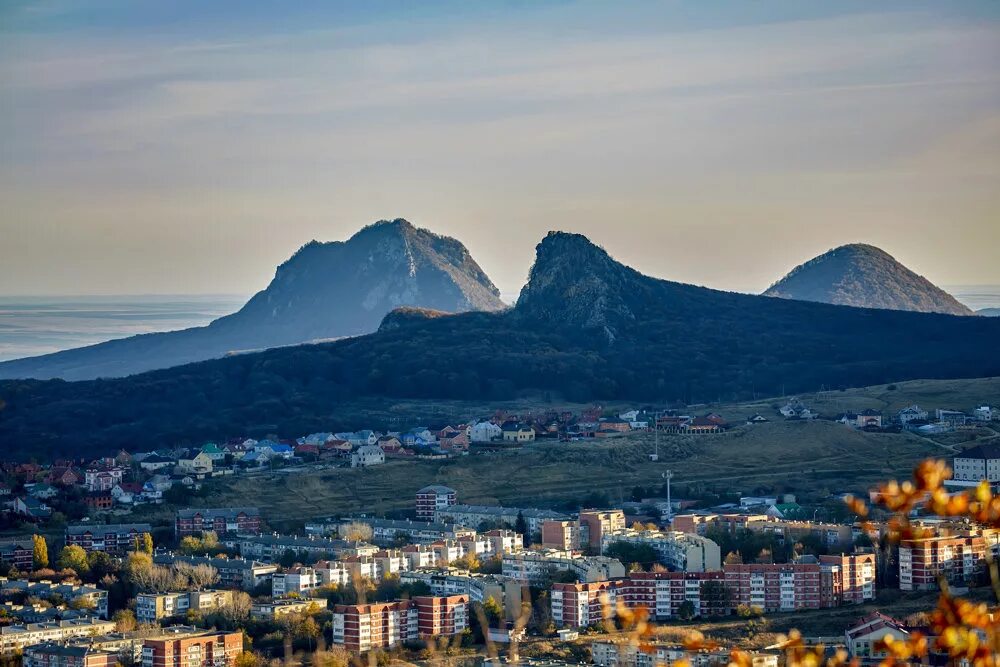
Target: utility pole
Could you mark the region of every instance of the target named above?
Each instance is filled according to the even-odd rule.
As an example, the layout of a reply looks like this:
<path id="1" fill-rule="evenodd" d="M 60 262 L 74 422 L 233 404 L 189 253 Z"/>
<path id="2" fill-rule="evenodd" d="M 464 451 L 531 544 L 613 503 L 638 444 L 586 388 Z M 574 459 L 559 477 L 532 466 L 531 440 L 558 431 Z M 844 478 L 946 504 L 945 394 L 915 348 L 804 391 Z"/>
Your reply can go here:
<path id="1" fill-rule="evenodd" d="M 667 489 L 668 515 L 672 524 L 673 512 L 671 497 L 671 480 L 673 476 L 672 470 L 667 470 L 661 476 L 666 479 Z"/>
<path id="2" fill-rule="evenodd" d="M 654 462 L 658 461 L 658 435 L 659 431 L 658 424 L 659 413 L 654 412 L 654 454 L 650 455 L 650 460 Z"/>

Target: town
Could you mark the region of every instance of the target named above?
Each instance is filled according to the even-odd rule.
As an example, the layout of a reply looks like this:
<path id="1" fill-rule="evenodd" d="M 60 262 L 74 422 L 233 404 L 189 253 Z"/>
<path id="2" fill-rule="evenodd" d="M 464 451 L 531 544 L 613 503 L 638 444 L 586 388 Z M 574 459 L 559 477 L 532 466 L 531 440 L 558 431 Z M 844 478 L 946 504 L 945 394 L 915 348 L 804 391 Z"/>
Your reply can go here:
<path id="1" fill-rule="evenodd" d="M 304 518 L 299 534 L 274 532 L 266 507 L 197 507 L 193 490 L 259 471 L 297 470 L 306 467 L 369 468 L 389 461 L 474 456 L 540 442 L 594 441 L 651 432 L 665 442 L 678 435 L 708 437 L 774 420 L 830 420 L 852 429 L 908 431 L 924 435 L 981 427 L 995 435 L 952 455 L 949 488 L 960 492 L 985 481 L 1000 488 L 1000 444 L 994 442 L 1000 410 L 983 404 L 964 411 L 911 405 L 890 415 L 867 409 L 826 416 L 796 397 L 733 424 L 714 412 L 638 409 L 609 414 L 603 408 L 515 415 L 503 410 L 467 425 L 310 434 L 292 440 L 237 438 L 194 448 L 133 452 L 86 462 L 4 462 L 5 537 L 1 538 L 0 654 L 29 667 L 157 666 L 179 654 L 245 667 L 302 650 L 346 662 L 351 655 L 395 656 L 474 655 L 486 644 L 511 647 L 531 660 L 589 662 L 605 667 L 670 663 L 686 655 L 679 645 L 659 641 L 653 656 L 638 651 L 615 632 L 616 615 L 642 609 L 655 622 L 708 624 L 739 618 L 744 644 L 784 614 L 815 613 L 868 605 L 936 589 L 941 575 L 956 589 L 988 585 L 987 560 L 1000 554 L 1000 531 L 928 515 L 913 518 L 929 535 L 900 541 L 891 551 L 883 541 L 888 525 L 865 526 L 852 515 L 838 521 L 817 519 L 818 508 L 798 504 L 795 497 L 748 495 L 712 507 L 672 495 L 669 470 L 661 489 L 640 490 L 628 501 L 570 511 L 543 507 L 464 504 L 455 489 L 441 483 L 414 489 L 409 511 L 388 516 L 359 513 Z M 888 632 L 900 638 L 926 631 L 918 614 L 899 618 L 879 611 L 858 616 L 830 635 L 812 637 L 868 663 L 882 658 L 877 642 Z M 171 525 L 128 519 L 148 507 L 173 507 Z M 778 665 L 781 651 L 754 646 L 755 665 Z M 699 653 L 700 665 L 726 664 L 727 646 Z"/>

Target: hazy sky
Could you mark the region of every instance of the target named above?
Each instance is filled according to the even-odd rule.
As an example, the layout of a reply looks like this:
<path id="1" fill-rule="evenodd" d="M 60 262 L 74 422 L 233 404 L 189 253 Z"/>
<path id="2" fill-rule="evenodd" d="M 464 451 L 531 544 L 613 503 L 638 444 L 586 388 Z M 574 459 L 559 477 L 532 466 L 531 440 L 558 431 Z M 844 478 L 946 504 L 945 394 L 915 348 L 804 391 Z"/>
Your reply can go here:
<path id="1" fill-rule="evenodd" d="M 309 239 L 341 240 L 374 219 L 398 217 L 461 239 L 502 290 L 514 293 L 525 279 L 537 242 L 550 228 L 582 232 L 646 274 L 727 289 L 759 291 L 799 262 L 843 242 L 873 242 L 937 283 L 1000 283 L 1000 2 L 547 3 L 271 2 L 10 0 L 0 3 L 0 293 L 250 293 L 267 285 L 276 265 Z"/>

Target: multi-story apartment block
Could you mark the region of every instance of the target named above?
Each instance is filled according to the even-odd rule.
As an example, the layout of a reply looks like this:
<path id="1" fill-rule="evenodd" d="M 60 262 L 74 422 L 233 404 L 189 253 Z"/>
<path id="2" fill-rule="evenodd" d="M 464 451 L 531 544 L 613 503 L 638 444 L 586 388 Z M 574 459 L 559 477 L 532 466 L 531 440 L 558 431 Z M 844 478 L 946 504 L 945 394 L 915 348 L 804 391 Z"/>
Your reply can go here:
<path id="1" fill-rule="evenodd" d="M 5 578 L 0 578 L 0 597 L 4 598 L 15 595 L 38 598 L 44 600 L 49 600 L 56 597 L 65 602 L 71 604 L 77 601 L 84 601 L 91 613 L 102 618 L 107 618 L 108 612 L 108 591 L 92 586 L 56 583 L 46 580 L 37 581 L 19 580 L 9 580 Z"/>
<path id="2" fill-rule="evenodd" d="M 162 637 L 147 639 L 142 646 L 142 667 L 234 667 L 237 658 L 243 651 L 243 632 L 218 632 L 174 637 Z"/>
<path id="3" fill-rule="evenodd" d="M 250 591 L 270 581 L 271 577 L 279 569 L 276 565 L 240 558 L 219 558 L 192 556 L 185 556 L 170 554 L 154 555 L 154 563 L 167 566 L 177 563 L 186 563 L 192 565 L 207 565 L 215 569 L 218 573 L 218 586 L 222 588 L 240 589 Z"/>
<path id="4" fill-rule="evenodd" d="M 780 542 L 793 543 L 808 535 L 817 535 L 828 547 L 847 546 L 853 542 L 853 526 L 806 521 L 780 519 L 764 514 L 694 514 L 680 514 L 673 517 L 672 524 L 673 530 L 704 536 L 711 527 L 733 533 L 744 530 L 778 536 Z"/>
<path id="5" fill-rule="evenodd" d="M 27 647 L 24 651 L 23 658 L 23 667 L 118 667 L 120 659 L 119 653 L 113 651 L 93 648 L 85 645 L 67 645 L 50 642 Z"/>
<path id="6" fill-rule="evenodd" d="M 236 548 L 242 557 L 258 559 L 269 562 L 279 559 L 288 551 L 311 558 L 338 557 L 345 555 L 373 555 L 379 549 L 373 545 L 342 540 L 317 537 L 284 536 L 276 535 L 265 535 L 243 536 L 221 540 L 228 547 Z"/>
<path id="7" fill-rule="evenodd" d="M 427 568 L 403 573 L 400 578 L 401 583 L 410 583 L 421 582 L 427 585 L 434 596 L 466 595 L 471 602 L 482 602 L 491 597 L 503 606 L 510 621 L 520 616 L 523 594 L 522 585 L 499 576 L 469 572 L 455 568 Z"/>
<path id="8" fill-rule="evenodd" d="M 283 598 L 293 595 L 303 597 L 308 597 L 315 590 L 324 585 L 321 573 L 312 567 L 295 566 L 283 572 L 273 574 L 271 579 L 272 587 L 272 598 Z"/>
<path id="9" fill-rule="evenodd" d="M 189 612 L 211 613 L 231 604 L 233 600 L 233 591 L 225 590 L 208 590 L 203 591 L 138 594 L 136 598 L 135 614 L 138 621 L 145 623 L 155 623 L 161 620 L 185 615 Z"/>
<path id="10" fill-rule="evenodd" d="M 137 537 L 152 530 L 149 523 L 135 523 L 133 524 L 111 524 L 107 525 L 83 524 L 68 526 L 66 530 L 66 545 L 78 545 L 88 552 L 95 551 L 102 551 L 114 555 L 121 555 L 135 548 Z"/>
<path id="11" fill-rule="evenodd" d="M 986 443 L 970 448 L 955 456 L 953 462 L 953 477 L 954 481 L 977 482 L 985 480 L 991 483 L 1000 482 L 1000 445 L 993 443 Z"/>
<path id="12" fill-rule="evenodd" d="M 28 646 L 49 642 L 61 642 L 71 638 L 90 636 L 114 631 L 115 625 L 113 621 L 89 617 L 77 619 L 37 623 L 8 625 L 0 627 L 0 654 L 7 655 L 23 649 Z"/>
<path id="13" fill-rule="evenodd" d="M 704 536 L 676 531 L 662 531 L 625 529 L 602 535 L 602 553 L 613 544 L 623 542 L 628 544 L 649 546 L 656 552 L 661 563 L 676 571 L 697 572 L 717 570 L 721 568 L 721 557 L 719 545 Z"/>
<path id="14" fill-rule="evenodd" d="M 875 555 L 870 552 L 846 555 L 822 555 L 817 558 L 821 568 L 822 582 L 821 591 L 825 599 L 823 606 L 838 606 L 842 604 L 859 604 L 875 599 L 875 572 L 876 564 Z"/>
<path id="15" fill-rule="evenodd" d="M 574 550 L 580 548 L 580 534 L 579 523 L 574 520 L 547 520 L 542 523 L 541 534 L 542 546 L 565 550 Z"/>
<path id="16" fill-rule="evenodd" d="M 589 627 L 613 616 L 618 588 L 615 582 L 604 581 L 589 583 L 556 583 L 551 586 L 550 593 L 552 619 L 557 628 L 576 628 Z"/>
<path id="17" fill-rule="evenodd" d="M 682 660 L 692 667 L 713 667 L 730 664 L 730 651 L 723 649 L 690 653 L 682 646 L 656 643 L 650 646 L 641 646 L 636 642 L 631 642 L 627 641 L 608 641 L 592 642 L 591 649 L 593 663 L 599 667 L 668 667 Z M 775 651 L 750 652 L 750 667 L 778 667 L 781 654 Z"/>
<path id="18" fill-rule="evenodd" d="M 1000 550 L 1000 531 L 985 530 L 956 535 L 902 540 L 899 545 L 899 585 L 901 590 L 908 591 L 937 589 L 937 575 L 942 574 L 952 583 L 970 582 L 984 571 L 986 550 L 991 549 L 995 556 Z"/>
<path id="19" fill-rule="evenodd" d="M 449 487 L 441 485 L 431 485 L 418 490 L 416 494 L 416 515 L 418 519 L 427 520 L 433 520 L 436 510 L 445 509 L 457 503 L 457 495 L 455 490 Z"/>
<path id="20" fill-rule="evenodd" d="M 393 602 L 362 605 L 337 605 L 333 611 L 332 630 L 333 642 L 355 652 L 364 652 L 374 649 L 391 647 L 410 640 L 422 637 L 460 634 L 468 625 L 468 597 L 459 595 L 446 597 L 419 596 L 412 599 Z"/>
<path id="21" fill-rule="evenodd" d="M 605 534 L 616 532 L 626 528 L 625 516 L 623 510 L 584 510 L 579 513 L 578 521 L 579 525 L 579 541 L 581 546 L 588 546 L 595 551 L 599 551 Z"/>
<path id="22" fill-rule="evenodd" d="M 409 569 L 409 562 L 401 550 L 396 549 L 394 550 L 383 550 L 375 553 L 373 557 L 376 565 L 376 576 L 379 580 L 389 575 L 398 575 L 405 572 Z"/>
<path id="23" fill-rule="evenodd" d="M 428 545 L 420 544 L 418 545 L 408 545 L 400 550 L 408 564 L 407 569 L 412 570 L 427 567 L 432 567 L 437 565 L 437 552 Z"/>
<path id="24" fill-rule="evenodd" d="M 0 562 L 15 567 L 19 570 L 24 571 L 31 571 L 33 564 L 33 542 L 29 539 L 25 541 L 10 541 L 0 542 Z"/>
<path id="25" fill-rule="evenodd" d="M 734 606 L 742 604 L 758 608 L 765 612 L 785 612 L 806 609 L 816 609 L 821 607 L 821 575 L 819 563 L 798 562 L 785 564 L 726 564 L 724 568 L 725 574 L 725 583 L 728 590 L 731 602 Z"/>
<path id="26" fill-rule="evenodd" d="M 177 511 L 175 523 L 175 533 L 178 538 L 199 533 L 211 531 L 219 535 L 255 534 L 260 532 L 262 523 L 261 515 L 259 509 L 255 507 L 239 507 L 235 508 L 225 508 L 181 509 Z"/>
<path id="27" fill-rule="evenodd" d="M 705 617 L 726 615 L 732 607 L 725 579 L 725 574 L 721 571 L 707 572 L 636 572 L 618 584 L 618 600 L 630 608 L 645 607 L 656 620 L 677 619 L 685 602 L 689 602 L 694 616 Z"/>
<path id="28" fill-rule="evenodd" d="M 321 608 L 325 607 L 325 602 L 313 600 L 277 599 L 271 600 L 254 602 L 251 607 L 251 617 L 259 620 L 272 619 L 287 615 L 306 613 L 317 605 Z"/>
<path id="29" fill-rule="evenodd" d="M 505 524 L 512 529 L 516 524 L 519 515 L 523 516 L 529 533 L 534 534 L 540 533 L 542 522 L 546 520 L 561 520 L 570 519 L 567 515 L 548 510 L 529 508 L 516 508 L 497 506 L 467 505 L 456 504 L 447 508 L 435 510 L 435 521 L 442 522 L 455 522 L 471 528 L 477 528 L 481 523 L 496 524 Z"/>
<path id="30" fill-rule="evenodd" d="M 378 561 L 372 556 L 347 556 L 340 559 L 340 563 L 348 570 L 348 575 L 352 581 L 363 579 L 376 580 L 381 578 L 378 571 Z"/>
<path id="31" fill-rule="evenodd" d="M 524 547 L 522 535 L 512 530 L 502 529 L 494 529 L 484 533 L 484 537 L 491 543 L 490 552 L 492 556 L 501 556 L 504 554 L 516 552 L 522 550 Z"/>
<path id="32" fill-rule="evenodd" d="M 622 563 L 615 559 L 601 556 L 589 557 L 569 551 L 546 549 L 519 552 L 505 555 L 502 562 L 502 575 L 511 579 L 532 585 L 540 585 L 548 581 L 553 574 L 561 570 L 567 570 L 573 572 L 579 580 L 586 583 L 602 581 L 624 577 L 626 572 Z"/>
<path id="33" fill-rule="evenodd" d="M 419 521 L 386 519 L 366 517 L 353 517 L 341 523 L 341 527 L 353 523 L 359 523 L 369 526 L 372 531 L 372 542 L 384 546 L 396 546 L 402 541 L 409 543 L 429 543 L 443 539 L 455 539 L 476 535 L 476 530 L 450 522 L 436 521 Z M 342 529 L 338 526 L 338 530 L 342 533 Z"/>

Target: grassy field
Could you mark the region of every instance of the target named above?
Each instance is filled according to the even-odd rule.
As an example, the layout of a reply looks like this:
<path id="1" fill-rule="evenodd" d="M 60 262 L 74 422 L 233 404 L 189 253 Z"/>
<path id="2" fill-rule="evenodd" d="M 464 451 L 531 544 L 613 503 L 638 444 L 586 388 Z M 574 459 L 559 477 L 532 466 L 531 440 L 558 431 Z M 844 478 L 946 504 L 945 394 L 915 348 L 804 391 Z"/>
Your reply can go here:
<path id="1" fill-rule="evenodd" d="M 673 470 L 678 497 L 686 491 L 783 492 L 797 494 L 801 499 L 816 500 L 830 492 L 866 490 L 879 480 L 907 475 L 917 461 L 930 456 L 951 456 L 951 448 L 975 437 L 996 437 L 995 432 L 945 435 L 938 441 L 909 434 L 866 434 L 828 421 L 790 422 L 779 419 L 772 406 L 781 400 L 766 401 L 698 407 L 696 413 L 715 410 L 737 423 L 757 411 L 774 421 L 750 427 L 742 425 L 724 434 L 709 436 L 660 435 L 659 462 L 647 460 L 655 445 L 652 434 L 636 434 L 609 440 L 567 443 L 537 443 L 519 450 L 440 461 L 393 460 L 381 466 L 359 470 L 306 468 L 261 473 L 212 484 L 203 503 L 220 506 L 250 504 L 260 506 L 272 527 L 292 526 L 305 519 L 355 512 L 379 513 L 412 509 L 415 490 L 430 483 L 444 483 L 456 489 L 461 503 L 554 506 L 599 490 L 614 500 L 628 499 L 634 486 L 660 487 L 665 470 Z M 928 408 L 945 405 L 968 408 L 984 399 L 1000 403 L 1000 379 L 952 381 L 920 381 L 897 383 L 895 391 L 884 386 L 801 397 L 826 414 L 875 407 L 888 412 L 916 402 Z M 515 410 L 551 408 L 551 403 L 530 402 L 504 405 L 434 404 L 434 410 L 460 416 L 488 414 L 499 407 Z M 427 407 L 416 401 L 385 406 L 386 411 L 409 414 Z"/>

